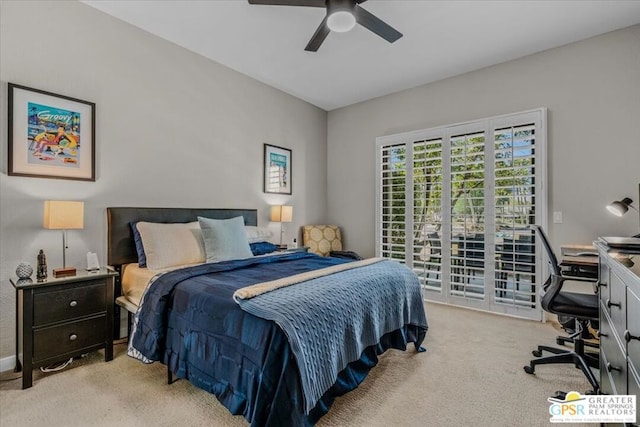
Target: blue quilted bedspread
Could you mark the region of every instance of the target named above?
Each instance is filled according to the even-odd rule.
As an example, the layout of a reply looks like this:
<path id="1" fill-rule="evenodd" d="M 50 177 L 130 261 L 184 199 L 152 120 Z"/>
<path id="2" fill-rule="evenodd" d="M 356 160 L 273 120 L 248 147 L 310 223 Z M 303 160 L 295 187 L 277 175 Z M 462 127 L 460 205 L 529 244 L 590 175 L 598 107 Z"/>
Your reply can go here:
<path id="1" fill-rule="evenodd" d="M 311 411 L 324 392 L 330 388 L 340 372 L 351 362 L 359 359 L 364 349 L 379 342 L 383 335 L 409 324 L 428 329 L 420 286 L 417 276 L 404 265 L 388 260 L 335 273 L 271 291 L 252 298 L 237 300 L 242 309 L 258 317 L 275 321 L 286 334 L 299 366 L 305 400 L 305 411 Z"/>
<path id="2" fill-rule="evenodd" d="M 234 414 L 241 414 L 254 426 L 310 426 L 327 412 L 335 398 L 357 387 L 377 361 L 377 356 L 389 348 L 406 349 L 406 342 L 422 343 L 426 333 L 426 321 L 401 325 L 367 347 L 333 379 L 333 384 L 316 403 L 312 411 L 308 412 L 309 400 L 304 397 L 302 383 L 304 365 L 298 366 L 297 359 L 285 334 L 276 322 L 258 317 L 241 309 L 232 297 L 234 292 L 244 287 L 351 261 L 343 259 L 321 257 L 304 253 L 292 253 L 195 266 L 165 273 L 156 277 L 146 290 L 135 318 L 129 345 L 129 355 L 148 361 L 162 361 L 178 378 L 185 378 L 198 387 L 215 394 L 219 401 Z M 363 325 L 349 329 L 346 333 L 355 342 L 363 339 L 356 331 L 360 329 L 368 330 L 372 321 L 365 317 Z M 415 312 L 413 306 L 403 304 L 402 319 L 424 318 L 424 312 Z M 372 311 L 387 309 L 366 301 L 357 304 L 369 304 Z M 315 320 L 304 327 L 314 331 L 317 326 Z M 335 339 L 318 335 L 318 342 Z M 366 284 L 363 294 L 371 292 Z"/>

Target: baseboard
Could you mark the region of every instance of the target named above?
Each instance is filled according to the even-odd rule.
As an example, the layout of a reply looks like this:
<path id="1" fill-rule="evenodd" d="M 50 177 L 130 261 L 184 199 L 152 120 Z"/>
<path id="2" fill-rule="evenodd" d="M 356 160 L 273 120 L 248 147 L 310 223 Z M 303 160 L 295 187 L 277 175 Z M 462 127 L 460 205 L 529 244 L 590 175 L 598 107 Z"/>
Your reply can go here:
<path id="1" fill-rule="evenodd" d="M 0 372 L 12 371 L 15 367 L 15 364 L 16 360 L 15 355 L 13 356 L 7 357 L 0 359 Z"/>

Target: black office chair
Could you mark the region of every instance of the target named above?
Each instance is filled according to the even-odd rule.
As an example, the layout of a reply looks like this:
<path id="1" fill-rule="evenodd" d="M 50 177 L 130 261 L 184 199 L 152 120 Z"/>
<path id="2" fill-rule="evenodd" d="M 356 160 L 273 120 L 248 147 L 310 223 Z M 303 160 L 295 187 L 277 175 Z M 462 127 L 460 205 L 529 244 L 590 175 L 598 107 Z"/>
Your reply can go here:
<path id="1" fill-rule="evenodd" d="M 581 331 L 587 328 L 590 321 L 598 321 L 598 296 L 594 294 L 585 294 L 563 291 L 562 288 L 566 278 L 561 275 L 561 270 L 557 259 L 543 230 L 537 225 L 530 226 L 538 233 L 549 260 L 551 271 L 551 275 L 544 285 L 541 300 L 541 305 L 545 311 L 559 315 L 571 316 L 576 319 L 576 327 Z M 574 338 L 574 350 L 562 349 L 544 346 L 540 346 L 531 353 L 537 358 L 532 360 L 529 365 L 524 367 L 525 373 L 534 374 L 536 365 L 557 363 L 570 363 L 581 369 L 593 388 L 593 393 L 597 393 L 599 389 L 599 384 L 590 367 L 599 368 L 598 354 L 584 352 L 584 342 L 581 334 L 577 334 Z M 553 354 L 543 357 L 543 350 Z"/>

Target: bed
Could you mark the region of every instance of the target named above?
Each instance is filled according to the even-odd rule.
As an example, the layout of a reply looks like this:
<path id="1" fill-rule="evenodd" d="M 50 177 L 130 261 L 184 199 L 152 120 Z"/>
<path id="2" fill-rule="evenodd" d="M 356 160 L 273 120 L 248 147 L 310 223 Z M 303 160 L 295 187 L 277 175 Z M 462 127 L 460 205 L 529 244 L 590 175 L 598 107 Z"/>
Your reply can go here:
<path id="1" fill-rule="evenodd" d="M 108 227 L 108 263 L 120 273 L 115 290 L 119 307 L 126 307 L 132 317 L 128 354 L 147 363 L 158 361 L 166 365 L 170 375 L 188 380 L 196 386 L 214 394 L 231 413 L 242 415 L 253 426 L 312 426 L 329 410 L 335 398 L 356 388 L 377 363 L 379 355 L 391 348 L 405 350 L 411 341 L 417 351 L 425 351 L 421 346 L 428 328 L 419 283 L 410 270 L 396 262 L 378 259 L 357 261 L 317 256 L 303 252 L 271 254 L 210 261 L 211 234 L 202 227 L 208 261 L 158 270 L 141 268 L 132 224 L 151 224 L 165 229 L 174 225 L 183 229 L 198 220 L 201 227 L 239 220 L 247 226 L 257 226 L 257 210 L 113 207 L 107 209 Z M 128 282 L 138 283 L 133 292 Z"/>

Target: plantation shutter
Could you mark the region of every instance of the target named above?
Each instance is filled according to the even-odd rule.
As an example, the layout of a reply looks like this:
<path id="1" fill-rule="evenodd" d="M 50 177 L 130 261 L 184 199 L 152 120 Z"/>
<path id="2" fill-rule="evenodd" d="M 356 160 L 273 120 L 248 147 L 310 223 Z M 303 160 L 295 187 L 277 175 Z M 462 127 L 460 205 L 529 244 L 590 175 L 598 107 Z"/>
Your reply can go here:
<path id="1" fill-rule="evenodd" d="M 474 298 L 484 298 L 485 238 L 485 225 L 484 221 L 485 203 L 485 137 L 484 132 L 475 132 L 467 134 L 452 136 L 450 146 L 450 172 L 451 240 L 450 244 L 451 254 L 451 279 L 450 283 L 452 295 Z"/>
<path id="2" fill-rule="evenodd" d="M 413 269 L 419 276 L 423 285 L 430 290 L 440 290 L 442 281 L 442 193 L 443 175 L 442 138 L 417 141 L 412 143 L 413 153 L 413 169 L 412 173 L 413 185 Z"/>
<path id="3" fill-rule="evenodd" d="M 405 191 L 407 182 L 406 171 L 406 148 L 404 144 L 381 147 L 380 158 L 380 197 L 379 238 L 380 242 L 379 246 L 380 256 L 397 260 L 403 263 L 405 262 L 406 242 L 406 222 L 405 217 L 407 204 Z"/>
<path id="4" fill-rule="evenodd" d="M 535 234 L 527 225 L 536 223 L 536 183 L 535 146 L 536 140 L 535 125 L 531 123 L 518 126 L 506 127 L 494 130 L 494 189 L 495 221 L 498 240 L 496 253 L 497 277 L 495 295 L 497 302 L 535 306 L 536 293 L 535 278 L 536 271 L 535 258 Z M 507 277 L 513 277 L 513 286 L 508 286 Z"/>

